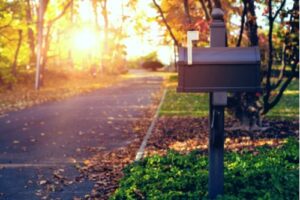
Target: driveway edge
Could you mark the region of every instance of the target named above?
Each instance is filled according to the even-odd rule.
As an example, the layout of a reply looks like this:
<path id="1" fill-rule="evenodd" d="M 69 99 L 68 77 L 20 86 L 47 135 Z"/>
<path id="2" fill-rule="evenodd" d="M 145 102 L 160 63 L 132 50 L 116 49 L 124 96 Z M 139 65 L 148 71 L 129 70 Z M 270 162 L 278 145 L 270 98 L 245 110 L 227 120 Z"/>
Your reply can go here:
<path id="1" fill-rule="evenodd" d="M 146 133 L 140 146 L 138 151 L 137 152 L 135 157 L 135 161 L 138 161 L 142 159 L 143 157 L 145 148 L 147 144 L 147 142 L 150 137 L 152 133 L 152 131 L 157 121 L 159 116 L 159 112 L 161 108 L 164 101 L 166 95 L 167 89 L 164 89 L 163 94 L 162 96 L 158 107 L 152 121 Z"/>

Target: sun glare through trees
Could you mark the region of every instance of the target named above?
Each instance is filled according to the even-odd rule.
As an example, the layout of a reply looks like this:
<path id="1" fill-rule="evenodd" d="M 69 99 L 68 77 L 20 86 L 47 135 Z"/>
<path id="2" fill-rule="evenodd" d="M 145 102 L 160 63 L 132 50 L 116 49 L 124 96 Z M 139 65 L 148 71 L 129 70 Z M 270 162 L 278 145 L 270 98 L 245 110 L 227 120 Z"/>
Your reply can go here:
<path id="1" fill-rule="evenodd" d="M 17 200 L 32 199 L 115 200 L 136 199 L 266 199 L 297 199 L 299 195 L 299 0 L 64 0 L 0 0 L 0 199 Z"/>

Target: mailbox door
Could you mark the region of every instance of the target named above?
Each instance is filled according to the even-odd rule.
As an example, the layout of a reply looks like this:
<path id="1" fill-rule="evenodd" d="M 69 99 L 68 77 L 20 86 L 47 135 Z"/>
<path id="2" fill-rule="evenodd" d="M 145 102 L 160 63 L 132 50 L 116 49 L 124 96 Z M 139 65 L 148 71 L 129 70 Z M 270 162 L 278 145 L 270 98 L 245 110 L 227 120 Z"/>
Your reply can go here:
<path id="1" fill-rule="evenodd" d="M 193 48 L 193 61 L 191 66 L 187 64 L 187 56 L 186 48 L 181 48 L 179 52 L 179 65 L 178 92 L 213 92 L 222 91 L 226 92 L 247 91 L 256 91 L 260 90 L 260 56 L 258 47 L 242 48 L 235 48 L 220 47 L 216 48 Z"/>
<path id="2" fill-rule="evenodd" d="M 204 92 L 225 91 L 229 92 L 244 91 L 256 91 L 260 89 L 259 66 L 254 64 L 226 64 L 222 65 L 220 64 L 216 65 L 212 64 L 199 64 L 191 66 L 181 65 L 179 67 L 179 77 L 178 92 Z"/>

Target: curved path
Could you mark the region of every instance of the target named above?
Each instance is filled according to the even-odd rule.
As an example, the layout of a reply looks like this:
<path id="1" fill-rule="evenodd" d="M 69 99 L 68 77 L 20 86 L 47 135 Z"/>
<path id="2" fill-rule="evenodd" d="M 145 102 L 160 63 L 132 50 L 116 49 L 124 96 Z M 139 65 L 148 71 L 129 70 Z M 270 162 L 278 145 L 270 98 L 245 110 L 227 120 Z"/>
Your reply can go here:
<path id="1" fill-rule="evenodd" d="M 144 108 L 151 105 L 151 94 L 159 91 L 162 82 L 162 78 L 158 76 L 148 75 L 142 72 L 136 73 L 134 77 L 107 88 L 101 89 L 88 94 L 74 97 L 58 102 L 47 103 L 17 112 L 10 113 L 4 116 L 0 117 L 0 199 L 19 200 L 27 200 L 41 199 L 43 196 L 41 189 L 48 177 L 51 177 L 55 171 L 63 174 L 71 179 L 79 175 L 74 166 L 74 163 L 79 163 L 91 156 L 87 148 L 94 147 L 109 150 L 124 146 L 131 142 L 136 136 L 128 134 L 129 130 L 128 123 L 134 120 L 138 120 L 143 114 Z M 86 180 L 81 183 L 66 184 L 66 186 L 57 191 L 52 192 L 47 199 L 72 199 L 73 196 L 82 197 L 89 192 L 94 184 Z"/>

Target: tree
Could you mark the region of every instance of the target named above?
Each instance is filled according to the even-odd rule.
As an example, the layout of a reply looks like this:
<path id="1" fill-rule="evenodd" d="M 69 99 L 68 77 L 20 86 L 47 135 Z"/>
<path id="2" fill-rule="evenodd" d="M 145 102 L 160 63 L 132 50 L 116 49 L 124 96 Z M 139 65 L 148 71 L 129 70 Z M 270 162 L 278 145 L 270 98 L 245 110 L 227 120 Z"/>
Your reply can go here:
<path id="1" fill-rule="evenodd" d="M 232 94 L 229 103 L 230 109 L 241 122 L 244 125 L 250 126 L 259 124 L 261 115 L 264 115 L 272 109 L 280 100 L 285 90 L 294 77 L 296 77 L 299 71 L 299 43 L 298 39 L 299 11 L 298 13 L 299 3 L 293 0 L 293 7 L 288 10 L 285 9 L 286 0 L 278 1 L 270 0 L 266 2 L 258 0 L 244 0 L 240 1 L 232 0 L 228 1 L 210 0 L 189 1 L 185 0 L 181 1 L 170 1 L 162 0 L 160 5 L 154 0 L 152 1 L 157 9 L 161 19 L 160 24 L 166 27 L 166 33 L 174 39 L 181 45 L 185 43 L 186 31 L 191 28 L 200 30 L 200 40 L 196 45 L 205 47 L 208 43 L 208 23 L 211 18 L 211 11 L 214 6 L 221 7 L 225 12 L 224 18 L 228 32 L 232 33 L 227 35 L 228 46 L 255 46 L 259 45 L 262 51 L 262 77 L 261 81 L 263 88 L 262 93 L 238 93 Z M 267 16 L 268 24 L 259 28 L 257 24 L 256 8 L 255 5 L 262 7 L 266 7 L 265 12 Z M 241 22 L 239 27 L 230 23 L 232 15 L 240 16 Z M 278 74 L 278 63 L 282 63 Z M 238 36 L 233 34 L 234 30 L 238 32 Z M 266 27 L 269 31 L 265 32 Z"/>
<path id="2" fill-rule="evenodd" d="M 33 12 L 32 8 L 32 4 L 30 0 L 26 0 L 26 19 L 27 31 L 27 35 L 28 39 L 27 40 L 29 47 L 30 51 L 30 55 L 29 64 L 32 65 L 34 64 L 36 59 L 35 48 L 35 39 L 34 32 L 32 26 L 34 24 L 33 19 L 32 11 Z"/>
<path id="3" fill-rule="evenodd" d="M 18 69 L 19 64 L 26 62 L 24 59 L 19 59 L 20 51 L 26 51 L 26 49 L 21 49 L 23 38 L 23 31 L 24 27 L 23 22 L 24 15 L 25 13 L 23 12 L 24 4 L 23 2 L 16 2 L 0 1 L 0 13 L 1 11 L 0 20 L 0 42 L 1 44 L 0 49 L 1 53 L 0 70 L 0 81 L 1 85 L 9 89 L 12 89 L 14 83 L 16 82 Z"/>
<path id="4" fill-rule="evenodd" d="M 293 79 L 297 77 L 299 73 L 299 2 L 296 0 L 293 3 L 293 7 L 289 10 L 284 10 L 285 0 L 281 1 L 279 8 L 273 13 L 273 4 L 276 2 L 269 0 L 267 8 L 268 12 L 269 29 L 268 36 L 268 49 L 269 49 L 267 70 L 264 77 L 265 79 L 265 89 L 263 97 L 264 108 L 263 109 L 262 114 L 268 113 L 280 100 L 284 92 Z M 274 69 L 274 41 L 274 25 L 278 16 L 282 17 L 281 18 L 282 25 L 285 29 L 285 33 L 282 39 L 283 39 L 282 64 L 281 69 L 278 77 L 277 77 L 275 82 L 272 81 L 272 73 Z M 285 18 L 288 18 L 288 21 L 284 21 Z M 278 89 L 278 93 L 274 92 Z M 290 71 L 290 74 L 285 72 Z"/>
<path id="5" fill-rule="evenodd" d="M 242 126 L 249 127 L 254 127 L 259 124 L 260 120 L 260 115 L 259 113 L 262 108 L 261 104 L 259 102 L 259 96 L 254 92 L 237 92 L 239 93 L 234 93 L 229 96 L 229 103 L 228 105 L 229 109 L 235 116 L 241 122 Z M 240 47 L 245 27 L 247 32 L 248 46 L 258 46 L 258 39 L 256 17 L 255 9 L 254 0 L 243 0 L 243 11 L 241 17 L 241 26 L 238 39 L 236 46 Z M 247 19 L 245 22 L 245 18 Z"/>
<path id="6" fill-rule="evenodd" d="M 98 6 L 100 3 L 101 12 L 102 18 L 103 16 L 104 25 L 103 30 L 104 34 L 103 47 L 103 52 L 101 62 L 101 70 L 103 66 L 107 64 L 108 60 L 109 51 L 108 47 L 109 47 L 108 43 L 109 25 L 109 19 L 107 5 L 107 0 L 94 0 L 92 1 L 94 13 L 96 26 L 99 32 L 101 29 L 100 24 L 98 20 L 99 15 L 98 12 Z"/>
<path id="7" fill-rule="evenodd" d="M 70 0 L 65 3 L 61 12 L 57 15 L 48 20 L 45 21 L 44 17 L 47 11 L 48 6 L 49 4 L 49 0 L 40 0 L 39 8 L 38 23 L 38 27 L 37 29 L 39 41 L 39 47 L 40 55 L 37 56 L 37 63 L 36 84 L 35 88 L 38 89 L 43 83 L 43 77 L 48 57 L 47 53 L 50 47 L 50 43 L 51 29 L 55 22 L 65 15 L 66 12 L 72 4 L 73 0 Z M 43 33 L 45 28 L 46 29 L 46 33 L 44 37 Z"/>
<path id="8" fill-rule="evenodd" d="M 266 60 L 262 62 L 262 81 L 263 90 L 262 97 L 262 104 L 259 93 L 235 93 L 230 99 L 230 108 L 234 113 L 236 117 L 240 120 L 242 124 L 252 127 L 259 124 L 260 119 L 260 115 L 265 115 L 278 103 L 287 87 L 293 78 L 297 77 L 299 70 L 299 52 L 298 27 L 299 13 L 297 12 L 299 8 L 299 3 L 295 0 L 293 7 L 286 12 L 284 8 L 286 1 L 284 0 L 277 6 L 274 1 L 269 0 L 265 12 L 267 15 L 269 30 L 267 34 L 267 48 L 262 48 L 262 50 L 267 52 Z M 244 27 L 246 27 L 248 41 L 250 46 L 254 46 L 258 45 L 258 39 L 254 0 L 244 0 L 243 2 L 244 8 L 241 17 L 241 27 L 238 39 L 237 46 L 241 46 L 242 36 L 244 31 Z M 275 73 L 278 63 L 281 63 L 281 68 L 279 73 Z M 279 44 L 284 44 L 282 49 L 281 45 L 274 45 L 274 41 L 275 37 Z M 282 28 L 277 30 L 277 34 L 274 30 L 274 26 Z M 279 15 L 281 17 L 280 22 L 276 19 Z M 283 31 L 285 35 L 280 36 Z M 247 21 L 245 23 L 245 17 L 247 17 Z M 263 63 L 268 63 L 265 67 Z M 273 14 L 274 8 L 277 9 Z M 289 17 L 288 21 L 284 20 Z"/>

